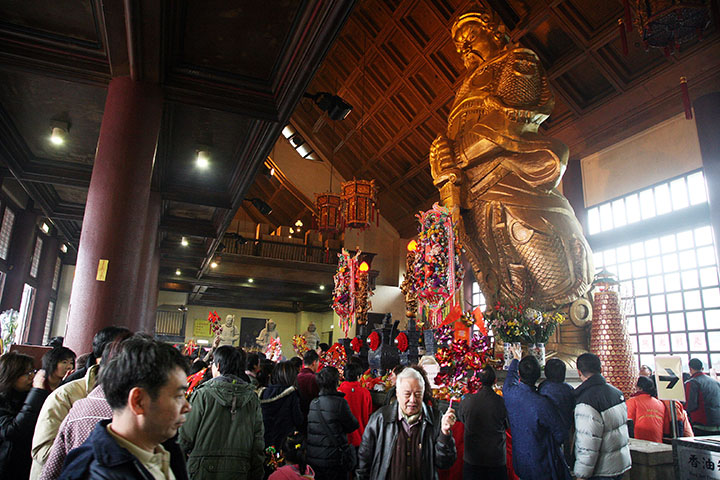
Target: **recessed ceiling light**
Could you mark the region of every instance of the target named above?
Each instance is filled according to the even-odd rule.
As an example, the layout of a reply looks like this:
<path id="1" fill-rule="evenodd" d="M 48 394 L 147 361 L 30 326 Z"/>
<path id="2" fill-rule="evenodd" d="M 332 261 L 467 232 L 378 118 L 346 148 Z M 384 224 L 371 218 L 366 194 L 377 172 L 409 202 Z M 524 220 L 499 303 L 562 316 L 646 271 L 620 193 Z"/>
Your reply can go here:
<path id="1" fill-rule="evenodd" d="M 213 261 L 212 263 L 211 261 L 210 267 L 213 269 L 217 268 L 218 264 L 217 262 Z"/>
<path id="2" fill-rule="evenodd" d="M 184 247 L 186 247 L 190 244 L 189 243 L 186 237 L 183 236 L 181 240 L 181 245 Z"/>
<path id="3" fill-rule="evenodd" d="M 321 290 L 325 290 L 325 285 L 320 285 L 319 288 Z"/>
<path id="4" fill-rule="evenodd" d="M 66 140 L 67 134 L 67 130 L 59 126 L 54 126 L 52 130 L 50 138 L 50 142 L 54 145 L 59 146 L 64 144 Z"/>
<path id="5" fill-rule="evenodd" d="M 298 227 L 302 227 L 304 225 L 302 221 L 298 219 L 295 223 L 295 226 Z"/>
<path id="6" fill-rule="evenodd" d="M 248 281 L 248 283 L 253 283 L 254 281 L 254 279 L 253 278 L 249 278 Z"/>
<path id="7" fill-rule="evenodd" d="M 67 249 L 67 245 L 63 243 L 63 244 L 60 245 L 60 249 L 63 253 L 67 253 L 68 247 Z"/>
<path id="8" fill-rule="evenodd" d="M 176 276 L 180 276 L 182 273 L 180 269 L 176 269 L 175 274 Z"/>
<path id="9" fill-rule="evenodd" d="M 40 229 L 45 233 L 49 233 L 49 229 L 50 229 L 47 223 L 43 222 L 41 225 Z"/>
<path id="10" fill-rule="evenodd" d="M 197 152 L 196 165 L 198 168 L 203 169 L 207 169 L 209 166 L 209 155 L 208 151 L 202 150 L 198 150 Z"/>

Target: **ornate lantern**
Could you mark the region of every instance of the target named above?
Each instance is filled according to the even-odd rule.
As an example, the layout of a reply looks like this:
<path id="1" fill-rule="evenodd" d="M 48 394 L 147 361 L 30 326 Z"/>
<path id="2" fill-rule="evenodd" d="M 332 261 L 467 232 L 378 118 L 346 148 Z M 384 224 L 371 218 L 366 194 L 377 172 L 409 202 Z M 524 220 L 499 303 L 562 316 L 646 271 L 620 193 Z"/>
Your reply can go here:
<path id="1" fill-rule="evenodd" d="M 678 45 L 689 40 L 693 37 L 702 37 L 702 31 L 708 26 L 710 19 L 710 11 L 707 0 L 635 0 L 634 5 L 636 23 L 646 47 L 663 48 L 666 54 L 670 54 Z"/>
<path id="2" fill-rule="evenodd" d="M 340 195 L 329 192 L 319 194 L 315 194 L 316 198 L 317 220 L 317 230 L 324 233 L 336 233 L 342 230 L 342 200 Z"/>
<path id="3" fill-rule="evenodd" d="M 342 196 L 345 226 L 351 228 L 364 229 L 368 228 L 373 220 L 377 220 L 376 201 L 376 190 L 374 180 L 354 180 L 342 183 Z"/>

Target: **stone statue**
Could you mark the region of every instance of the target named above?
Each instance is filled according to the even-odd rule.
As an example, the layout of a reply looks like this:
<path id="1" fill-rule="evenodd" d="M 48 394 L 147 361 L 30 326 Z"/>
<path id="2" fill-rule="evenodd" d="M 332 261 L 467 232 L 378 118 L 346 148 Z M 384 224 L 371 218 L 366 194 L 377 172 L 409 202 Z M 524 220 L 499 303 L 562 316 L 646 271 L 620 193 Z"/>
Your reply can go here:
<path id="1" fill-rule="evenodd" d="M 314 323 L 310 322 L 308 325 L 307 329 L 303 334 L 307 342 L 307 345 L 309 349 L 313 350 L 317 349 L 319 343 L 320 343 L 321 339 L 319 335 L 316 330 L 317 329 Z"/>
<path id="2" fill-rule="evenodd" d="M 239 332 L 237 328 L 234 324 L 235 316 L 230 314 L 226 316 L 225 323 L 221 327 L 217 334 L 220 340 L 218 346 L 227 345 L 234 346 L 238 341 L 240 336 Z"/>
<path id="3" fill-rule="evenodd" d="M 270 342 L 279 336 L 279 334 L 276 329 L 276 325 L 274 321 L 270 319 L 268 319 L 265 326 L 256 339 L 256 344 L 260 347 L 261 351 L 265 351 Z"/>
<path id="4" fill-rule="evenodd" d="M 436 138 L 430 149 L 431 172 L 444 205 L 451 209 L 476 277 L 490 305 L 497 301 L 531 303 L 538 307 L 551 308 L 569 303 L 582 296 L 589 290 L 593 276 L 591 251 L 569 202 L 556 189 L 567 165 L 568 149 L 561 141 L 540 135 L 537 128 L 553 111 L 554 100 L 541 62 L 534 52 L 511 43 L 495 13 L 487 6 L 476 4 L 475 10 L 462 14 L 452 27 L 453 40 L 467 70 L 448 119 L 447 131 Z"/>

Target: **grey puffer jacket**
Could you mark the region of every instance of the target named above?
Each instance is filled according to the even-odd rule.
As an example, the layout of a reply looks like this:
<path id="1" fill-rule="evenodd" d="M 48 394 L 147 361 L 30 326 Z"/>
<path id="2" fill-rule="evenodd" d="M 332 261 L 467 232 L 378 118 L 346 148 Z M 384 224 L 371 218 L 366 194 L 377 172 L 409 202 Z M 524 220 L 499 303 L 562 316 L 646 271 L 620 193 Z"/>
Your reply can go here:
<path id="1" fill-rule="evenodd" d="M 574 414 L 576 431 L 575 450 L 576 459 L 574 469 L 575 477 L 586 478 L 597 476 L 606 476 L 610 477 L 620 475 L 631 468 L 631 459 L 629 447 L 629 436 L 627 426 L 627 409 L 622 392 L 608 384 L 601 374 L 594 374 L 575 389 L 576 403 Z"/>

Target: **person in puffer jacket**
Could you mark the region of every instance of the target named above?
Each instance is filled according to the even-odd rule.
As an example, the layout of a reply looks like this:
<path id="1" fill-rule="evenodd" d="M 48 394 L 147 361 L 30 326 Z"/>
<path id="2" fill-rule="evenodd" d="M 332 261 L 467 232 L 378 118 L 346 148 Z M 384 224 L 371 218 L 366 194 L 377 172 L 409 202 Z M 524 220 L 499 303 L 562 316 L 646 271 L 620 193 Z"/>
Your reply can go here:
<path id="1" fill-rule="evenodd" d="M 212 366 L 213 378 L 197 387 L 190 398 L 192 409 L 187 415 L 185 424 L 180 428 L 178 441 L 183 449 L 189 456 L 187 464 L 189 477 L 193 480 L 247 479 L 252 480 L 263 478 L 264 448 L 264 430 L 260 402 L 251 385 L 240 378 L 239 374 L 245 372 L 241 354 L 233 346 L 220 346 L 215 352 Z"/>
<path id="2" fill-rule="evenodd" d="M 601 374 L 602 367 L 600 359 L 595 354 L 585 353 L 577 358 L 577 369 L 583 383 L 575 389 L 576 405 L 574 413 L 576 434 L 575 441 L 575 457 L 574 473 L 578 480 L 589 479 L 621 479 L 625 471 L 631 469 L 631 461 L 627 423 L 627 409 L 622 392 L 608 384 Z"/>
<path id="3" fill-rule="evenodd" d="M 265 429 L 264 439 L 266 448 L 271 446 L 279 451 L 287 435 L 296 430 L 301 430 L 304 420 L 301 409 L 301 399 L 296 383 L 296 370 L 292 363 L 288 361 L 275 365 L 272 373 L 270 386 L 260 388 L 258 392 L 260 400 Z"/>

